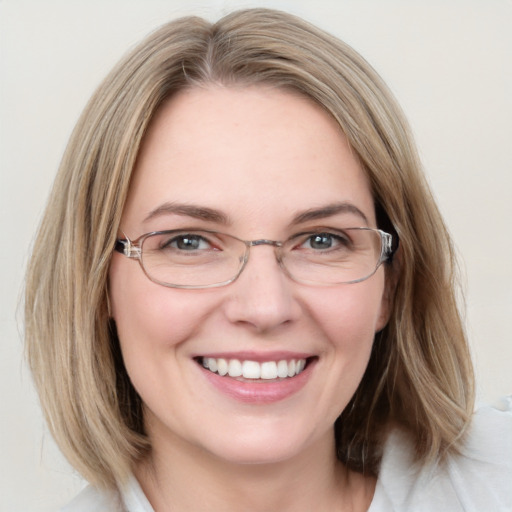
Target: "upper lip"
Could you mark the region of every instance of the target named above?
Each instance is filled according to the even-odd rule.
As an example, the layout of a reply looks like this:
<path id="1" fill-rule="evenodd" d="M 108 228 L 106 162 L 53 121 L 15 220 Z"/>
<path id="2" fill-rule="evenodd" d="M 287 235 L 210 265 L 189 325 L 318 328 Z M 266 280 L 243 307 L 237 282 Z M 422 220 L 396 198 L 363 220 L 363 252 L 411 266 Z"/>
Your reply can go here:
<path id="1" fill-rule="evenodd" d="M 255 351 L 230 351 L 228 352 L 212 352 L 197 354 L 192 357 L 197 358 L 211 358 L 218 359 L 222 358 L 227 360 L 236 359 L 242 361 L 248 360 L 257 362 L 276 361 L 286 360 L 288 361 L 292 360 L 307 359 L 316 355 L 310 352 L 282 351 L 271 351 L 267 352 Z"/>

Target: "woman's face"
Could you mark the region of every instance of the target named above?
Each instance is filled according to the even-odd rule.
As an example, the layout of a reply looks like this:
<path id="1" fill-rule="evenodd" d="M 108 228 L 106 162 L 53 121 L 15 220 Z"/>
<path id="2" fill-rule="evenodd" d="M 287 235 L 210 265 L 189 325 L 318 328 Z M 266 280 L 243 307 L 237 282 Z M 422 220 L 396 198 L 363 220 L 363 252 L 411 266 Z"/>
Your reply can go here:
<path id="1" fill-rule="evenodd" d="M 194 290 L 167 288 L 150 281 L 136 262 L 114 253 L 110 270 L 111 303 L 125 365 L 134 386 L 144 402 L 146 427 L 155 451 L 164 446 L 180 447 L 234 462 L 251 463 L 281 461 L 323 446 L 333 447 L 333 424 L 356 390 L 369 360 L 374 335 L 387 321 L 384 271 L 382 267 L 370 278 L 357 284 L 322 286 L 298 284 L 285 275 L 276 260 L 273 246 L 252 246 L 250 259 L 239 279 L 224 287 Z M 366 176 L 338 126 L 321 108 L 296 94 L 263 87 L 235 88 L 212 86 L 182 92 L 162 106 L 144 139 L 122 220 L 120 235 L 133 239 L 150 231 L 177 229 L 203 229 L 221 231 L 245 240 L 266 239 L 279 240 L 316 226 L 376 226 L 373 200 Z M 292 361 L 307 360 L 306 368 L 295 377 L 264 379 L 222 376 L 201 364 L 207 357 L 236 374 L 237 361 L 244 365 L 246 372 L 278 368 L 291 371 Z M 333 215 L 326 207 L 341 204 L 350 205 Z"/>

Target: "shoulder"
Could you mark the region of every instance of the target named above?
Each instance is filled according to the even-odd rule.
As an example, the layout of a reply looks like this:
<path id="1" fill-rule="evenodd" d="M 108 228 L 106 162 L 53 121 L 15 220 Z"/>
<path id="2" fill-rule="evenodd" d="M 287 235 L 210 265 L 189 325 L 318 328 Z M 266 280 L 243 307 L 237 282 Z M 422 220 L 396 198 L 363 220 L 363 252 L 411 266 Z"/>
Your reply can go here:
<path id="1" fill-rule="evenodd" d="M 118 494 L 114 491 L 106 491 L 97 489 L 91 486 L 88 486 L 83 490 L 68 504 L 58 512 L 91 512 L 95 511 L 110 512 L 123 512 L 124 508 Z"/>
<path id="2" fill-rule="evenodd" d="M 466 443 L 461 454 L 448 457 L 445 463 L 431 466 L 421 466 L 414 463 L 412 447 L 405 433 L 397 431 L 392 433 L 386 444 L 374 500 L 369 512 L 389 511 L 406 512 L 477 512 L 490 509 L 494 512 L 512 512 L 512 494 L 510 490 L 512 479 L 512 397 L 504 400 L 501 408 L 483 407 L 475 412 Z"/>
<path id="3" fill-rule="evenodd" d="M 58 512 L 154 512 L 150 504 L 133 474 L 123 485 L 120 485 L 120 491 L 112 490 L 113 491 L 101 490 L 88 485 L 76 498 Z"/>

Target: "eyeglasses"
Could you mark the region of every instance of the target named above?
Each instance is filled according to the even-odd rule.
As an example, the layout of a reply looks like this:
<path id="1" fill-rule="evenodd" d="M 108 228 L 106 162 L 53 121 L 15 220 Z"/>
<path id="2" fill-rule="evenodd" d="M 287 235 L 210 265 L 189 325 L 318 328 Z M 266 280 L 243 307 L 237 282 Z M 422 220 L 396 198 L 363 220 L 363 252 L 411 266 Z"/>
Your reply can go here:
<path id="1" fill-rule="evenodd" d="M 116 240 L 115 250 L 130 258 L 137 259 L 147 277 L 155 283 L 172 288 L 197 289 L 225 286 L 238 278 L 248 262 L 251 247 L 266 245 L 274 247 L 277 262 L 288 277 L 298 283 L 317 285 L 334 285 L 360 282 L 372 276 L 383 262 L 390 260 L 397 247 L 391 235 L 381 230 L 363 227 L 352 227 L 343 229 L 324 228 L 298 233 L 283 242 L 263 239 L 248 241 L 220 232 L 204 230 L 179 230 L 159 231 L 147 233 L 132 241 L 127 238 Z"/>

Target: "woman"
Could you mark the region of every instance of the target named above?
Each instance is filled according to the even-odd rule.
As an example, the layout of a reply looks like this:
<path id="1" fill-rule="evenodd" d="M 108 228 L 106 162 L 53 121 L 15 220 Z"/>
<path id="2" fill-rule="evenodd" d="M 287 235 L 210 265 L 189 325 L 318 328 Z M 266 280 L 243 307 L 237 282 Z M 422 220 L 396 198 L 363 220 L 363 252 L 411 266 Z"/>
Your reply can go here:
<path id="1" fill-rule="evenodd" d="M 485 411 L 473 416 L 473 374 L 467 344 L 454 297 L 454 265 L 450 239 L 421 172 L 417 154 L 402 113 L 380 78 L 360 56 L 341 42 L 292 16 L 269 10 L 249 10 L 231 14 L 213 25 L 194 17 L 171 22 L 144 41 L 113 70 L 91 100 L 70 139 L 34 249 L 27 280 L 26 309 L 28 356 L 52 432 L 68 460 L 93 484 L 65 510 L 251 510 L 508 510 L 512 504 L 505 491 L 511 474 L 511 414 Z"/>

